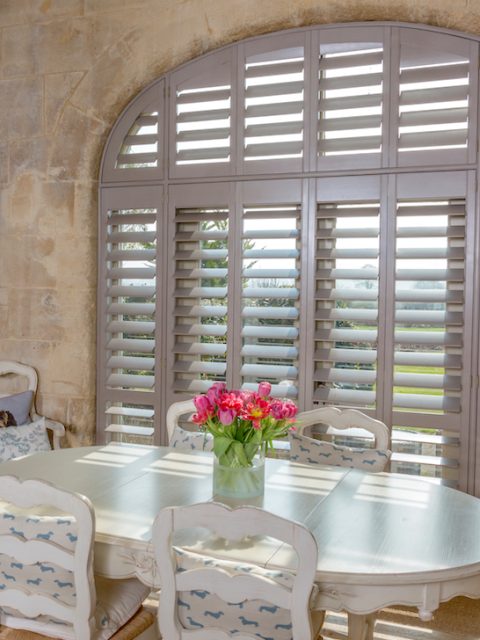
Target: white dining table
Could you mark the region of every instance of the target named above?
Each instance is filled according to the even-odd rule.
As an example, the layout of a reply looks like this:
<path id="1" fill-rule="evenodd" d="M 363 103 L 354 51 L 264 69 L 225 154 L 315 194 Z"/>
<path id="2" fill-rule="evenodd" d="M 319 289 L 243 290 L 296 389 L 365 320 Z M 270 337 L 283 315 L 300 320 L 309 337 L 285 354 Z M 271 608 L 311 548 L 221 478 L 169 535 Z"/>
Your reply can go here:
<path id="1" fill-rule="evenodd" d="M 375 474 L 337 467 L 301 465 L 284 459 L 266 459 L 265 495 L 255 503 L 271 512 L 302 523 L 312 531 L 318 544 L 317 582 L 319 586 L 316 608 L 349 612 L 349 639 L 356 640 L 372 637 L 373 613 L 387 606 L 399 603 L 418 607 L 421 619 L 428 620 L 441 603 L 461 594 L 480 599 L 480 500 L 461 492 L 414 477 L 398 474 L 381 473 Z M 165 506 L 191 504 L 212 499 L 213 454 L 157 447 L 111 443 L 105 446 L 81 447 L 36 454 L 0 464 L 0 474 L 13 474 L 22 479 L 40 478 L 85 495 L 92 501 L 96 513 L 95 564 L 97 573 L 114 578 L 136 576 L 152 587 L 159 587 L 150 540 L 152 524 L 158 512 Z M 226 548 L 198 530 L 175 542 L 187 548 L 219 557 L 255 563 L 262 567 L 295 570 L 295 560 L 290 549 L 271 539 L 250 541 Z"/>

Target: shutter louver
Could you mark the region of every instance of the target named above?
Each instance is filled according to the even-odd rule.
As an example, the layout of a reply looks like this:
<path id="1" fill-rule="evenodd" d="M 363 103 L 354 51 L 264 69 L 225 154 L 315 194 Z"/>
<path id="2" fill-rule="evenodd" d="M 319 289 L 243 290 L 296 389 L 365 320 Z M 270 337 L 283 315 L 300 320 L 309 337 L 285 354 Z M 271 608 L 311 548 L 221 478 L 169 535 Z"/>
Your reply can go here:
<path id="1" fill-rule="evenodd" d="M 159 163 L 159 113 L 153 110 L 139 115 L 124 140 L 116 161 L 116 169 L 129 169 L 158 167 Z"/>
<path id="2" fill-rule="evenodd" d="M 113 209 L 108 212 L 107 229 L 107 326 L 106 344 L 107 356 L 107 432 L 137 436 L 151 436 L 153 432 L 153 400 L 145 399 L 145 394 L 153 393 L 155 382 L 154 370 L 155 362 L 155 307 L 157 209 L 133 209 Z"/>
<path id="3" fill-rule="evenodd" d="M 414 44 L 407 35 L 400 38 L 399 87 L 398 110 L 398 163 L 402 165 L 407 164 L 437 164 L 441 162 L 450 162 L 454 159 L 466 161 L 472 126 L 471 115 L 471 97 L 472 87 L 471 76 L 470 49 L 457 41 L 453 42 L 448 36 L 440 43 L 435 35 L 423 45 Z"/>
<path id="4" fill-rule="evenodd" d="M 285 160 L 299 159 L 295 166 L 300 167 L 304 149 L 304 47 L 296 47 L 248 56 L 245 65 L 245 105 L 244 156 L 246 172 L 257 171 L 259 161 L 269 161 L 264 164 L 272 170 L 285 170 Z"/>
<path id="5" fill-rule="evenodd" d="M 241 372 L 242 388 L 256 391 L 258 382 L 268 380 L 272 385 L 272 395 L 297 398 L 298 389 L 299 289 L 299 234 L 300 206 L 246 206 L 243 215 L 242 258 L 242 333 Z"/>
<path id="6" fill-rule="evenodd" d="M 207 175 L 211 172 L 227 171 L 232 159 L 232 106 L 231 61 L 229 55 L 219 54 L 213 56 L 208 72 L 199 71 L 193 75 L 189 74 L 184 78 L 182 73 L 172 79 L 171 97 L 172 105 L 172 117 L 175 125 L 172 129 L 172 156 L 174 163 L 171 171 L 172 175 Z"/>
<path id="7" fill-rule="evenodd" d="M 314 379 L 314 402 L 349 406 L 370 407 L 375 405 L 377 323 L 378 309 L 379 202 L 360 202 L 324 203 L 318 204 L 316 226 L 315 321 Z"/>
<path id="8" fill-rule="evenodd" d="M 318 156 L 321 167 L 325 166 L 330 167 L 337 157 L 343 166 L 353 161 L 373 166 L 379 164 L 382 150 L 383 96 L 383 47 L 381 43 L 356 44 L 356 50 L 352 50 L 352 44 L 341 45 L 321 45 L 319 69 L 318 142 Z"/>
<path id="9" fill-rule="evenodd" d="M 399 201 L 397 208 L 395 339 L 393 405 L 395 423 L 398 427 L 399 453 L 395 455 L 392 464 L 401 469 L 409 466 L 415 470 L 421 465 L 431 467 L 427 475 L 454 477 L 458 464 L 458 452 L 446 456 L 441 445 L 448 444 L 452 452 L 455 448 L 454 438 L 448 432 L 458 429 L 461 404 L 463 361 L 463 304 L 465 255 L 465 203 L 463 199 L 444 200 Z M 429 443 L 428 456 L 424 452 L 405 453 L 405 443 L 413 442 L 416 426 L 429 424 L 437 429 L 428 432 L 436 437 L 438 441 Z M 420 291 L 426 294 L 423 299 L 416 295 Z M 402 431 L 400 427 L 411 427 Z"/>
<path id="10" fill-rule="evenodd" d="M 226 370 L 228 253 L 228 209 L 224 207 L 210 208 L 181 208 L 176 210 L 175 219 L 176 230 L 175 239 L 175 282 L 173 391 L 193 394 L 207 391 L 213 381 L 225 381 Z"/>

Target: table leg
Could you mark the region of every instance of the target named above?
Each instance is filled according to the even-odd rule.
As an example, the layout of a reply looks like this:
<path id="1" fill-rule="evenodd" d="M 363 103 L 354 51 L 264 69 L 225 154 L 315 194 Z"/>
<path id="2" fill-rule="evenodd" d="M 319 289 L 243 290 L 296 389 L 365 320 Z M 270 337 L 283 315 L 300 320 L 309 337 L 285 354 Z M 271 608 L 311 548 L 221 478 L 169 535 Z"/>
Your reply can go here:
<path id="1" fill-rule="evenodd" d="M 375 622 L 375 614 L 359 615 L 348 613 L 348 640 L 373 640 L 373 633 Z"/>

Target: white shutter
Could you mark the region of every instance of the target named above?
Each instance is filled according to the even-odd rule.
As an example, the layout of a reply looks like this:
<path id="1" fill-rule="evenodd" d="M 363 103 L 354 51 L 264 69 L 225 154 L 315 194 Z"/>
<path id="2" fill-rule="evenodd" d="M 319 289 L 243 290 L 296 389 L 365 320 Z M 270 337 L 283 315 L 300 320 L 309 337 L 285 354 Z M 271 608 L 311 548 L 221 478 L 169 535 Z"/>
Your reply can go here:
<path id="1" fill-rule="evenodd" d="M 162 79 L 147 92 L 139 95 L 128 107 L 111 132 L 102 167 L 102 177 L 104 181 L 120 181 L 124 182 L 136 180 L 162 178 L 164 170 L 163 145 L 164 136 L 165 102 L 165 80 Z"/>
<path id="2" fill-rule="evenodd" d="M 315 288 L 313 379 L 314 390 L 313 398 L 315 402 L 358 407 L 375 407 L 376 399 L 377 363 L 380 208 L 378 197 L 348 198 L 349 194 L 354 194 L 356 186 L 352 185 L 339 199 L 331 201 L 319 201 L 317 208 L 315 238 Z M 346 186 L 344 180 L 327 182 L 319 180 L 319 198 L 323 197 L 330 190 L 334 193 Z M 378 191 L 378 187 L 367 185 L 366 192 L 359 179 L 358 194 Z"/>
<path id="3" fill-rule="evenodd" d="M 246 174 L 263 172 L 272 172 L 301 169 L 304 155 L 305 103 L 304 35 L 290 34 L 286 36 L 269 38 L 245 47 L 244 70 L 244 121 L 243 170 Z"/>
<path id="4" fill-rule="evenodd" d="M 157 188 L 146 194 L 132 188 L 124 198 L 125 206 L 121 208 L 115 204 L 122 199 L 113 192 L 105 195 L 105 259 L 104 282 L 100 283 L 107 322 L 106 321 L 103 353 L 99 354 L 103 364 L 101 371 L 105 373 L 105 395 L 102 404 L 107 416 L 105 432 L 150 437 L 153 433 L 156 343 L 155 338 L 156 254 L 158 207 L 161 203 L 161 193 Z"/>
<path id="5" fill-rule="evenodd" d="M 214 380 L 224 381 L 226 373 L 227 331 L 227 297 L 228 275 L 230 263 L 228 253 L 228 209 L 224 203 L 216 206 L 177 208 L 175 212 L 174 299 L 174 334 L 172 392 L 192 394 L 206 391 Z"/>
<path id="6" fill-rule="evenodd" d="M 395 288 L 395 314 L 393 391 L 394 453 L 392 469 L 405 470 L 443 478 L 453 484 L 458 478 L 458 448 L 462 406 L 462 382 L 464 362 L 465 228 L 465 198 L 420 198 L 399 199 L 396 214 Z"/>
<path id="7" fill-rule="evenodd" d="M 242 310 L 241 387 L 256 391 L 258 382 L 265 380 L 272 382 L 272 395 L 298 397 L 298 358 L 300 301 L 299 296 L 300 264 L 300 244 L 299 239 L 300 205 L 261 205 L 246 205 L 243 212 L 241 304 Z"/>
<path id="8" fill-rule="evenodd" d="M 318 168 L 362 166 L 380 166 L 384 144 L 385 79 L 384 74 L 389 62 L 383 43 L 384 34 L 381 28 L 362 31 L 360 38 L 358 29 L 344 29 L 320 35 L 318 71 L 318 119 L 317 164 Z"/>
<path id="9" fill-rule="evenodd" d="M 213 54 L 201 62 L 194 71 L 189 66 L 172 75 L 170 87 L 171 118 L 172 126 L 170 133 L 171 160 L 170 175 L 175 176 L 184 176 L 217 174 L 225 174 L 231 172 L 232 156 L 232 107 L 233 103 L 232 86 L 232 52 L 228 50 Z"/>
<path id="10" fill-rule="evenodd" d="M 417 33 L 402 29 L 400 33 L 398 108 L 396 116 L 398 120 L 397 140 L 398 148 L 397 162 L 401 165 L 450 163 L 454 161 L 467 162 L 470 156 L 469 147 L 475 144 L 476 123 L 473 118 L 472 107 L 476 100 L 476 61 L 478 54 L 477 46 L 455 37 L 428 33 L 420 40 Z"/>

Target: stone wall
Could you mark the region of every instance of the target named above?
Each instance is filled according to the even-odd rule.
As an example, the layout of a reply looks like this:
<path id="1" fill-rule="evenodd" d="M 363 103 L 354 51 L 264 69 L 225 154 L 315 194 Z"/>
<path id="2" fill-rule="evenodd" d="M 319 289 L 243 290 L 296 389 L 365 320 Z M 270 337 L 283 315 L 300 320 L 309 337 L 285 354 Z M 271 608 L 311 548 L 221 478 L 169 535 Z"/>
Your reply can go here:
<path id="1" fill-rule="evenodd" d="M 95 333 L 97 182 L 101 154 L 109 131 L 123 108 L 141 88 L 166 71 L 209 50 L 243 38 L 277 30 L 313 24 L 378 20 L 416 22 L 480 34 L 480 0 L 242 0 L 0 0 L 0 358 L 16 359 L 36 366 L 40 376 L 38 408 L 44 413 L 65 423 L 69 431 L 68 443 L 91 443 L 94 438 L 95 394 Z"/>

